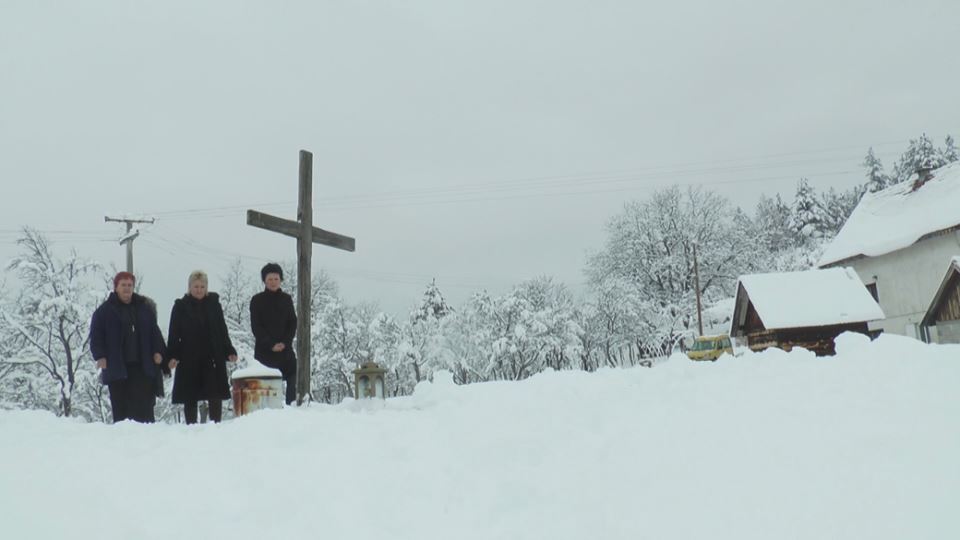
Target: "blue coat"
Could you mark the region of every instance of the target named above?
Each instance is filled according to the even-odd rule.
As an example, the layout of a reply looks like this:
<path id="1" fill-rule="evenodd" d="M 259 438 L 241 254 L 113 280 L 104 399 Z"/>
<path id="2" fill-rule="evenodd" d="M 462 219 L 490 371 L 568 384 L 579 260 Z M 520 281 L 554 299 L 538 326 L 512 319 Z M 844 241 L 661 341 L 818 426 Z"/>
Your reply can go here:
<path id="1" fill-rule="evenodd" d="M 123 328 L 119 309 L 120 301 L 115 292 L 95 310 L 91 321 L 89 345 L 94 361 L 101 358 L 107 358 L 107 367 L 101 373 L 101 383 L 106 384 L 128 378 L 123 356 L 122 337 Z M 140 360 L 144 371 L 150 377 L 156 378 L 160 369 L 153 361 L 154 353 L 164 354 L 165 346 L 155 313 L 147 304 L 144 297 L 134 294 L 132 300 L 136 313 L 136 321 Z"/>

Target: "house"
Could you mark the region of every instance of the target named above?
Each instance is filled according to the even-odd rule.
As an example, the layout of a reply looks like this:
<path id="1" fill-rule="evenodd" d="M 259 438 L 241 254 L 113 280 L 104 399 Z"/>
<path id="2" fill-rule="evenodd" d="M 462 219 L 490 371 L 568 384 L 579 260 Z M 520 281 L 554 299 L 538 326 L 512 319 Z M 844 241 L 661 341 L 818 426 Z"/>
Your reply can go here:
<path id="1" fill-rule="evenodd" d="M 834 337 L 845 331 L 868 333 L 868 322 L 884 319 L 884 313 L 851 268 L 830 268 L 832 269 L 746 275 L 739 277 L 730 332 L 731 337 L 745 339 L 750 349 L 759 350 L 772 346 L 789 350 L 796 345 L 813 351 L 819 356 L 834 354 Z"/>
<path id="2" fill-rule="evenodd" d="M 928 341 L 933 341 L 939 343 L 960 343 L 960 257 L 954 257 L 950 262 L 948 269 L 922 320 L 921 325 L 927 333 Z"/>
<path id="3" fill-rule="evenodd" d="M 865 194 L 818 262 L 819 268 L 852 267 L 886 314 L 886 319 L 869 323 L 869 329 L 921 338 L 920 323 L 941 280 L 944 266 L 955 256 L 960 255 L 960 163 L 953 163 L 930 172 L 920 172 L 912 180 L 895 185 L 878 192 Z"/>

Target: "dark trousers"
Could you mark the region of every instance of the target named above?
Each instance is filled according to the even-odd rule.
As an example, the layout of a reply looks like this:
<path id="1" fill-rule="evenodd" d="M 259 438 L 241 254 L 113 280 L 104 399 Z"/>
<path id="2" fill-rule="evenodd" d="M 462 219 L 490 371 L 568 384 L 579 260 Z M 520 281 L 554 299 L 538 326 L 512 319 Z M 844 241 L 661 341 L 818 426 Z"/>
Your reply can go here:
<path id="1" fill-rule="evenodd" d="M 154 410 L 155 399 L 154 390 L 154 379 L 147 376 L 140 364 L 134 363 L 126 363 L 127 378 L 109 383 L 108 387 L 113 419 L 115 423 L 129 419 L 143 423 L 151 423 L 155 421 Z"/>
<path id="2" fill-rule="evenodd" d="M 193 424 L 197 423 L 198 409 L 198 401 L 188 401 L 184 403 L 184 418 L 186 424 Z M 212 422 L 219 423 L 222 418 L 222 400 L 208 400 L 209 413 L 209 417 Z"/>
<path id="3" fill-rule="evenodd" d="M 285 382 L 285 401 L 288 406 L 296 402 L 297 398 L 297 365 L 295 357 L 292 361 L 288 361 L 276 368 L 281 371 L 282 377 Z"/>
<path id="4" fill-rule="evenodd" d="M 286 385 L 285 394 L 285 401 L 287 405 L 295 403 L 297 399 L 297 361 L 295 355 L 289 354 L 281 363 L 272 362 L 262 359 L 258 359 L 263 365 L 279 370 Z"/>

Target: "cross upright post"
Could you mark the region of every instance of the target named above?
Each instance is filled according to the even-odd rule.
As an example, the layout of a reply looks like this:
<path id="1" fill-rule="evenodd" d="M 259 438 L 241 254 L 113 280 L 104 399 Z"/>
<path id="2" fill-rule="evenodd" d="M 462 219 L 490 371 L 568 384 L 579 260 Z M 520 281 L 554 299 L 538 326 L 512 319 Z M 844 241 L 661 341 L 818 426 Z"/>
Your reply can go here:
<path id="1" fill-rule="evenodd" d="M 297 339 L 298 369 L 297 373 L 298 405 L 302 403 L 305 396 L 309 395 L 310 387 L 311 321 L 310 323 L 312 282 L 311 278 L 312 246 L 312 153 L 301 150 L 299 156 L 298 220 L 300 225 L 300 233 L 297 239 L 298 263 L 298 313 L 303 314 L 298 318 Z"/>
<path id="2" fill-rule="evenodd" d="M 312 153 L 301 149 L 299 157 L 299 189 L 297 221 L 290 221 L 252 210 L 247 211 L 247 224 L 259 228 L 297 238 L 297 283 L 297 311 L 298 319 L 296 343 L 297 361 L 297 402 L 299 406 L 310 395 L 311 309 L 311 274 L 312 244 L 316 243 L 352 252 L 355 251 L 355 239 L 314 227 L 312 207 Z"/>

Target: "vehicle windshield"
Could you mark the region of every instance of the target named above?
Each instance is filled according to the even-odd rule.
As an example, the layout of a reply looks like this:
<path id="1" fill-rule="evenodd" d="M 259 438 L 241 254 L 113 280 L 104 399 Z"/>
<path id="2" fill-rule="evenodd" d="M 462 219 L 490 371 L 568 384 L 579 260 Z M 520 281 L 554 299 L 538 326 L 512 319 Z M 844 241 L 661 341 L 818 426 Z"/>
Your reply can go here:
<path id="1" fill-rule="evenodd" d="M 696 340 L 692 346 L 691 350 L 696 351 L 701 351 L 712 350 L 720 348 L 717 340 Z"/>

